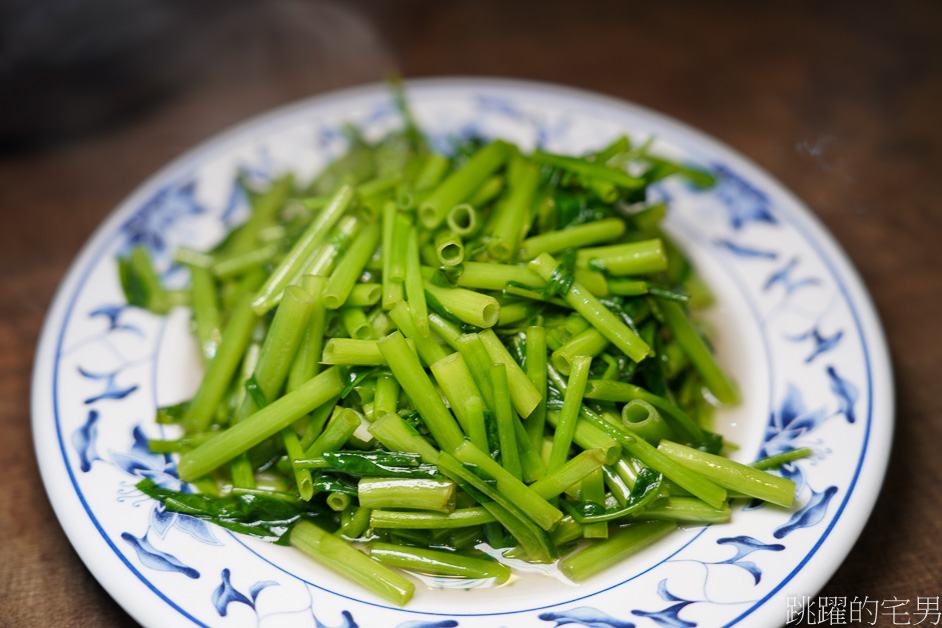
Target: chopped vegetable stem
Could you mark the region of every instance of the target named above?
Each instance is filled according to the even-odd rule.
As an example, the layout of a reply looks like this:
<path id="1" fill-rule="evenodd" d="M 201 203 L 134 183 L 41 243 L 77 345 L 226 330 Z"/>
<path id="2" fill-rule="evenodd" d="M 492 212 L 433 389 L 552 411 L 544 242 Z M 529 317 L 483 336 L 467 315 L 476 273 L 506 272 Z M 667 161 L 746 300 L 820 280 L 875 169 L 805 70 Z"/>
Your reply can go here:
<path id="1" fill-rule="evenodd" d="M 379 225 L 374 223 L 364 228 L 356 238 L 329 278 L 325 285 L 322 298 L 325 306 L 329 309 L 337 309 L 345 304 L 351 293 L 356 282 L 362 273 L 367 262 L 376 249 L 381 233 Z"/>
<path id="2" fill-rule="evenodd" d="M 468 199 L 504 162 L 509 151 L 506 143 L 499 140 L 489 144 L 476 153 L 463 167 L 455 171 L 442 181 L 419 206 L 419 218 L 426 229 L 435 229 L 444 221 L 447 214 L 454 206 Z"/>
<path id="3" fill-rule="evenodd" d="M 340 539 L 328 533 L 313 523 L 301 521 L 291 530 L 290 543 L 324 566 L 368 589 L 382 598 L 400 606 L 405 605 L 411 598 L 414 592 L 414 585 L 404 577 L 391 570 L 381 563 L 359 551 Z"/>
<path id="4" fill-rule="evenodd" d="M 511 569 L 492 559 L 466 556 L 452 552 L 403 546 L 386 543 L 375 542 L 370 544 L 370 556 L 400 568 L 421 573 L 473 579 L 493 578 L 499 584 L 508 581 Z"/>
<path id="5" fill-rule="evenodd" d="M 456 421 L 442 401 L 420 363 L 414 351 L 409 348 L 400 332 L 395 332 L 378 341 L 380 349 L 394 375 L 426 423 L 434 438 L 445 451 L 453 451 L 465 438 Z"/>
<path id="6" fill-rule="evenodd" d="M 496 419 L 500 450 L 500 461 L 502 466 L 517 479 L 522 479 L 523 475 L 520 460 L 514 424 L 517 420 L 514 415 L 508 387 L 507 370 L 505 364 L 492 364 L 490 368 L 490 375 L 494 391 L 495 405 L 494 412 Z"/>
<path id="7" fill-rule="evenodd" d="M 252 306 L 256 313 L 261 315 L 279 302 L 288 283 L 300 269 L 303 263 L 311 253 L 327 236 L 331 229 L 350 206 L 354 198 L 354 189 L 348 184 L 338 189 L 326 207 L 322 210 L 300 238 L 295 243 L 292 248 L 271 274 L 255 296 Z"/>
<path id="8" fill-rule="evenodd" d="M 614 533 L 607 539 L 590 546 L 580 552 L 561 561 L 558 568 L 566 577 L 575 582 L 581 582 L 617 564 L 629 556 L 645 548 L 677 527 L 673 521 L 650 521 L 630 524 Z"/>
<path id="9" fill-rule="evenodd" d="M 793 503 L 795 492 L 795 483 L 790 479 L 773 475 L 764 471 L 739 463 L 724 457 L 711 454 L 668 441 L 662 441 L 657 449 L 672 459 L 723 487 L 731 491 L 760 499 L 789 508 Z"/>
<path id="10" fill-rule="evenodd" d="M 455 484 L 451 481 L 411 478 L 362 478 L 358 484 L 358 499 L 361 506 L 373 509 L 391 508 L 425 510 L 446 513 L 454 512 L 455 506 Z"/>
<path id="11" fill-rule="evenodd" d="M 535 258 L 542 253 L 556 253 L 566 249 L 582 247 L 596 243 L 616 240 L 624 234 L 626 229 L 624 220 L 618 218 L 610 218 L 568 228 L 563 230 L 547 232 L 528 238 L 522 242 L 521 259 L 529 260 Z"/>
<path id="12" fill-rule="evenodd" d="M 257 318 L 252 308 L 250 295 L 245 295 L 235 308 L 223 333 L 221 342 L 216 354 L 209 364 L 197 391 L 187 408 L 182 420 L 185 427 L 191 432 L 203 432 L 208 429 L 214 413 L 223 396 L 230 381 L 249 343 Z"/>
<path id="13" fill-rule="evenodd" d="M 569 457 L 569 449 L 572 443 L 582 403 L 585 388 L 591 363 L 591 358 L 585 357 L 577 357 L 574 361 L 558 422 L 555 426 L 553 445 L 547 469 L 551 472 L 562 466 Z"/>
<path id="14" fill-rule="evenodd" d="M 273 435 L 322 404 L 341 391 L 343 386 L 338 367 L 332 367 L 307 382 L 298 389 L 279 398 L 237 424 L 221 432 L 215 437 L 182 456 L 178 468 L 179 477 L 186 482 L 198 478 Z"/>

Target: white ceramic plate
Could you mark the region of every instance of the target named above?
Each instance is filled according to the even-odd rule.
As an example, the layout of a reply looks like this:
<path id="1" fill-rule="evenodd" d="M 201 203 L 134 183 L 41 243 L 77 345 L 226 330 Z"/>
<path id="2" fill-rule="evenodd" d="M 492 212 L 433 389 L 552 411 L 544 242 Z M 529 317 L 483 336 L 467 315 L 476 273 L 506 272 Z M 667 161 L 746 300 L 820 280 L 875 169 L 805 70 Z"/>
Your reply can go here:
<path id="1" fill-rule="evenodd" d="M 309 178 L 344 149 L 341 125 L 351 121 L 376 138 L 399 123 L 384 86 L 376 85 L 321 96 L 260 116 L 190 151 L 147 181 L 101 226 L 73 264 L 51 307 L 37 352 L 32 396 L 35 446 L 46 488 L 65 531 L 94 576 L 134 618 L 146 625 L 255 625 L 347 627 L 640 626 L 771 626 L 784 623 L 789 602 L 816 594 L 846 556 L 873 507 L 885 469 L 892 432 L 892 381 L 884 338 L 869 298 L 844 254 L 801 202 L 747 159 L 684 125 L 631 104 L 572 89 L 514 81 L 447 79 L 410 82 L 409 97 L 420 123 L 436 141 L 471 133 L 508 138 L 524 147 L 576 154 L 601 146 L 623 132 L 638 142 L 654 134 L 658 152 L 715 169 L 720 183 L 710 191 L 696 191 L 675 180 L 656 186 L 654 193 L 670 200 L 669 227 L 717 292 L 720 304 L 710 315 L 720 357 L 740 383 L 746 400 L 740 407 L 720 413 L 719 430 L 741 446 L 737 456 L 742 462 L 795 446 L 810 446 L 817 454 L 784 469 L 799 485 L 795 509 L 736 507 L 731 524 L 682 530 L 580 587 L 543 575 L 526 576 L 498 589 L 465 590 L 419 586 L 407 609 L 395 608 L 327 572 L 294 551 L 245 538 L 188 517 L 165 512 L 133 487 L 143 476 L 176 487 L 174 459 L 149 453 L 144 439 L 163 434 L 153 421 L 155 407 L 183 400 L 194 392 L 199 370 L 196 348 L 187 331 L 188 311 L 179 309 L 164 319 L 123 304 L 114 258 L 136 243 L 150 248 L 170 285 L 182 285 L 187 275 L 170 264 L 176 246 L 208 247 L 246 213 L 246 200 L 233 181 L 240 170 L 259 180 L 290 170 Z"/>

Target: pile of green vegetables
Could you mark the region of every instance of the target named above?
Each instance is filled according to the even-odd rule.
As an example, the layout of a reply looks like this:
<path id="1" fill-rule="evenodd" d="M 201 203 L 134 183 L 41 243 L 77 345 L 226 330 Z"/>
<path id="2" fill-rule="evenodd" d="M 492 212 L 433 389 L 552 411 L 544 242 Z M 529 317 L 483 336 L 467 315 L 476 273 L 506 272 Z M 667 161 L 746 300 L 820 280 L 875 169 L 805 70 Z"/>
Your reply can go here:
<path id="1" fill-rule="evenodd" d="M 602 150 L 578 158 L 537 151 L 529 156 L 505 141 L 456 140 L 451 156 L 433 152 L 397 92 L 404 128 L 372 144 L 351 127 L 349 150 L 307 185 L 286 174 L 263 189 L 248 188 L 252 215 L 210 252 L 181 249 L 175 259 L 190 268 L 192 280 L 189 291 L 167 291 L 143 248 L 118 261 L 128 302 L 159 312 L 188 302 L 207 369 L 190 401 L 158 411 L 157 421 L 182 427 L 180 439 L 149 441 L 153 452 L 179 455 L 178 474 L 199 492 L 174 492 L 145 479 L 138 487 L 170 510 L 212 521 L 229 529 L 293 546 L 387 600 L 403 605 L 415 588 L 395 567 L 414 573 L 506 583 L 512 574 L 502 557 L 552 564 L 569 579 L 581 582 L 686 523 L 727 522 L 730 498 L 748 496 L 789 507 L 796 489 L 791 481 L 762 471 L 809 453 L 796 450 L 746 467 L 721 456 L 723 439 L 708 429 L 715 404 L 737 402 L 737 392 L 688 312 L 708 305 L 712 297 L 689 263 L 659 228 L 666 207 L 646 201 L 646 188 L 663 177 L 678 175 L 701 187 L 712 184 L 710 174 L 656 157 L 622 136 Z"/>

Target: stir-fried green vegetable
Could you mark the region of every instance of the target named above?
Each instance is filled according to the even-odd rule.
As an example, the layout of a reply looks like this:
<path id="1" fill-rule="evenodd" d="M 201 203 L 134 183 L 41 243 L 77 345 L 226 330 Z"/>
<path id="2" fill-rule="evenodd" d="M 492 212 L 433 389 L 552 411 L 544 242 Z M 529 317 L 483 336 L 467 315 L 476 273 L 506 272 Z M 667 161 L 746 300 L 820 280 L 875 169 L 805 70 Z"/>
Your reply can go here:
<path id="1" fill-rule="evenodd" d="M 172 510 L 295 547 L 396 604 L 407 603 L 415 586 L 394 569 L 503 584 L 511 578 L 511 569 L 479 549 L 533 562 L 555 562 L 563 574 L 579 582 L 670 533 L 678 522 L 709 523 L 729 520 L 729 497 L 750 496 L 788 507 L 795 496 L 792 481 L 763 471 L 811 453 L 801 449 L 745 466 L 722 457 L 723 439 L 709 430 L 713 403 L 735 403 L 739 394 L 688 310 L 711 300 L 703 282 L 659 226 L 665 206 L 646 203 L 646 186 L 667 175 L 686 176 L 694 185 L 710 185 L 710 174 L 651 155 L 624 137 L 585 157 L 530 153 L 501 140 L 457 142 L 451 156 L 432 152 L 398 91 L 405 127 L 372 145 L 351 128 L 349 151 L 307 185 L 287 174 L 261 190 L 250 189 L 252 216 L 210 252 L 180 250 L 176 261 L 191 267 L 191 291 L 166 291 L 146 251 L 138 248 L 118 264 L 128 302 L 161 314 L 188 298 L 207 371 L 191 401 L 158 411 L 159 423 L 180 425 L 179 438 L 150 442 L 154 452 L 179 454 L 178 475 L 201 493 L 175 492 L 145 479 L 138 488 Z"/>

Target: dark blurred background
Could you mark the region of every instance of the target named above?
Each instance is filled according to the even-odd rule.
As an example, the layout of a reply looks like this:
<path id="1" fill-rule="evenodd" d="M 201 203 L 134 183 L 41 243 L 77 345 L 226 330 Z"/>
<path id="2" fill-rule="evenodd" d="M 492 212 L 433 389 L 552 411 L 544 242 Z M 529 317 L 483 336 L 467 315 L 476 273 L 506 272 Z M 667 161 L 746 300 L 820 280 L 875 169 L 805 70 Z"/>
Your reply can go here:
<path id="1" fill-rule="evenodd" d="M 216 99 L 209 124 L 228 124 L 255 111 L 337 86 L 377 79 L 396 61 L 367 15 L 341 3 L 288 0 L 266 2 L 224 1 L 144 0 L 130 3 L 119 0 L 6 0 L 0 15 L 0 112 L 0 148 L 8 152 L 33 150 L 106 131 L 198 94 L 209 93 Z"/>
<path id="2" fill-rule="evenodd" d="M 821 595 L 911 599 L 942 593 L 942 456 L 942 405 L 938 391 L 942 370 L 942 105 L 942 3 L 937 1 L 753 3 L 572 1 L 292 0 L 0 0 L 0 349 L 0 459 L 6 462 L 0 493 L 0 625 L 123 625 L 133 623 L 95 582 L 69 546 L 40 487 L 28 426 L 29 371 L 43 316 L 64 271 L 99 222 L 146 177 L 184 150 L 254 113 L 330 89 L 380 80 L 394 69 L 409 77 L 436 75 L 490 75 L 550 81 L 599 91 L 662 111 L 721 139 L 760 164 L 807 202 L 846 249 L 872 293 L 889 335 L 898 387 L 898 428 L 890 470 L 878 506 L 857 546 Z"/>

